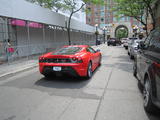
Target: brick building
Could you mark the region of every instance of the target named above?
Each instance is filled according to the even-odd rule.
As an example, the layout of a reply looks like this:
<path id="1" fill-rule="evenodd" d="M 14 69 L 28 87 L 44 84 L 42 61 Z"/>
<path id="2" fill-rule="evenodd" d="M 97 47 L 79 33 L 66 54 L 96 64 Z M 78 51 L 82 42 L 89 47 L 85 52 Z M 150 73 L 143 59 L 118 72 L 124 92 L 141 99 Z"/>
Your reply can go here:
<path id="1" fill-rule="evenodd" d="M 158 0 L 155 2 L 153 9 L 154 9 L 154 10 L 156 22 L 156 27 L 160 27 L 160 1 Z"/>
<path id="2" fill-rule="evenodd" d="M 139 27 L 139 22 L 138 22 L 132 18 L 128 17 L 124 17 L 120 18 L 119 19 L 115 17 L 116 12 L 113 12 L 112 10 L 114 6 L 115 5 L 114 0 L 106 0 L 107 5 L 105 6 L 95 5 L 91 4 L 87 4 L 87 9 L 91 12 L 87 13 L 86 18 L 86 23 L 90 25 L 95 26 L 95 24 L 98 24 L 100 28 L 102 28 L 106 26 L 107 24 L 111 24 L 119 22 L 130 22 L 132 26 L 133 25 L 138 25 Z"/>

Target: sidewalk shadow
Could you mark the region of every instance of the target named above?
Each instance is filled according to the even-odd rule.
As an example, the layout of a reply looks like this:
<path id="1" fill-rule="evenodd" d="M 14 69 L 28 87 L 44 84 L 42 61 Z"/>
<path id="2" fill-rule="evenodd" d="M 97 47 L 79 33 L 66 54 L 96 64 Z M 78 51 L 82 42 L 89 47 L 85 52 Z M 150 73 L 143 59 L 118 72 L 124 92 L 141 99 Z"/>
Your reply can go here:
<path id="1" fill-rule="evenodd" d="M 35 82 L 35 85 L 40 86 L 54 88 L 66 89 L 67 88 L 72 89 L 76 89 L 74 88 L 78 89 L 83 87 L 87 85 L 89 81 L 90 80 L 87 80 L 83 78 L 73 77 L 68 75 L 65 75 L 61 76 L 52 76 L 48 78 L 46 78 L 44 77 L 39 80 Z"/>

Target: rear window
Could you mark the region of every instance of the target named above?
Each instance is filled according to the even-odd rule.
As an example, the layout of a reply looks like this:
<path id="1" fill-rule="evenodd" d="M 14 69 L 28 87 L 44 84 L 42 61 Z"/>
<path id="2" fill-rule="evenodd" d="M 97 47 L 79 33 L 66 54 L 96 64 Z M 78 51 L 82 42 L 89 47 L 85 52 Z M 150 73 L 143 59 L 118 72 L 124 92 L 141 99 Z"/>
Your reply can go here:
<path id="1" fill-rule="evenodd" d="M 62 48 L 53 53 L 53 55 L 71 55 L 75 54 L 81 50 L 83 48 L 79 47 L 65 47 L 63 48 Z"/>

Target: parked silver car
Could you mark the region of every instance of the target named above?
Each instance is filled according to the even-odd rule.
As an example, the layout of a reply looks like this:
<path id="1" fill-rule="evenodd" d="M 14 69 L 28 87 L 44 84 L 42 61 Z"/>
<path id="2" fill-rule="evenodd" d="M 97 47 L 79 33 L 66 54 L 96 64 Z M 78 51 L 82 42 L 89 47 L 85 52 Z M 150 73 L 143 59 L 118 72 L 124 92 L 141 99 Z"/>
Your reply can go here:
<path id="1" fill-rule="evenodd" d="M 145 41 L 143 40 L 141 40 L 137 39 L 139 40 L 134 40 L 130 47 L 130 52 L 129 52 L 131 60 L 132 58 L 133 60 L 136 56 L 138 51 L 138 46 L 141 41 Z"/>
<path id="2" fill-rule="evenodd" d="M 128 43 L 128 55 L 130 55 L 130 51 L 131 51 L 132 44 L 134 44 L 134 41 L 138 40 L 138 38 L 129 38 Z"/>
<path id="3" fill-rule="evenodd" d="M 122 38 L 121 42 L 124 48 L 127 49 L 128 49 L 128 38 Z"/>

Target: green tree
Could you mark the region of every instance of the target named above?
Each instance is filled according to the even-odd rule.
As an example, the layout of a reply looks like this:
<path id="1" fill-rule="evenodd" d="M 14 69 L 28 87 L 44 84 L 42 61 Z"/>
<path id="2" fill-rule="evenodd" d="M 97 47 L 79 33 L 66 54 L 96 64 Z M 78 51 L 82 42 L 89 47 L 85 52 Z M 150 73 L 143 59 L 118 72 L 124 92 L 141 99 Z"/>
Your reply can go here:
<path id="1" fill-rule="evenodd" d="M 45 8 L 52 9 L 56 12 L 57 12 L 62 8 L 63 8 L 64 5 L 61 0 L 25 0 L 30 2 L 33 3 L 40 5 L 40 6 Z"/>
<path id="2" fill-rule="evenodd" d="M 116 32 L 116 38 L 120 39 L 123 38 L 127 38 L 128 37 L 128 33 L 127 29 L 123 28 L 119 28 Z"/>
<path id="3" fill-rule="evenodd" d="M 152 5 L 155 0 L 114 0 L 116 4 L 115 8 L 113 10 L 117 12 L 117 14 L 115 15 L 120 16 L 126 16 L 135 18 L 136 20 L 142 23 L 145 27 L 146 29 L 148 24 L 147 18 L 148 19 L 150 13 L 153 23 L 153 30 L 155 27 L 155 19 L 154 15 L 155 17 L 152 7 Z M 146 32 L 147 34 L 147 29 Z"/>

